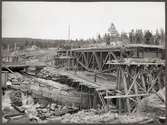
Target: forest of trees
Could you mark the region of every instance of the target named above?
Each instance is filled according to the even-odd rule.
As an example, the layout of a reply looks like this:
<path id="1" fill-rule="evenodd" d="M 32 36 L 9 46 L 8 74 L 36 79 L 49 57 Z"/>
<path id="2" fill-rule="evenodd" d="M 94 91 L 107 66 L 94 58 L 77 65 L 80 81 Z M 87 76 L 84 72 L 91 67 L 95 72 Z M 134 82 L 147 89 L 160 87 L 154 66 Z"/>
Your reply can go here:
<path id="1" fill-rule="evenodd" d="M 108 33 L 106 33 L 102 36 L 98 35 L 97 40 L 97 41 L 104 42 L 108 45 L 112 42 L 116 41 L 129 42 L 127 43 L 138 44 L 146 44 L 161 45 L 161 44 L 164 45 L 165 43 L 165 31 L 163 29 L 157 30 L 156 29 L 156 33 L 152 33 L 151 31 L 147 30 L 135 29 L 137 30 L 132 29 L 129 33 L 123 32 L 119 34 L 114 25 L 115 24 L 111 24 L 110 28 L 108 29 Z"/>
<path id="2" fill-rule="evenodd" d="M 104 43 L 107 45 L 108 45 L 112 42 L 119 41 L 131 43 L 136 44 L 152 44 L 156 45 L 165 44 L 165 32 L 163 29 L 157 30 L 156 29 L 156 33 L 152 33 L 152 32 L 148 30 L 144 31 L 140 29 L 134 30 L 132 30 L 128 33 L 123 32 L 119 34 L 115 27 L 116 26 L 112 23 L 108 30 L 108 33 L 106 33 L 103 35 L 98 34 L 97 38 L 93 38 L 85 40 L 81 39 L 71 40 L 70 41 L 66 40 L 48 40 L 40 39 L 22 38 L 3 38 L 2 43 L 2 49 L 6 49 L 13 50 L 16 48 L 16 45 L 19 50 L 25 49 L 32 46 L 33 45 L 35 45 L 40 48 L 48 48 L 52 47 L 59 48 L 63 48 L 67 49 L 74 48 L 79 48 L 85 45 L 93 44 Z"/>

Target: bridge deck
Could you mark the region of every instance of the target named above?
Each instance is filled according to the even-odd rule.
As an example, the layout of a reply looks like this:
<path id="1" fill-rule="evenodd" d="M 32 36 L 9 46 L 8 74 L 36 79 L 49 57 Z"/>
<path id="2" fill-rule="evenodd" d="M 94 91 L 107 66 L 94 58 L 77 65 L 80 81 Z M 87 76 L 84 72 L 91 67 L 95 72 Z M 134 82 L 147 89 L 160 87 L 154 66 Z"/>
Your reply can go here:
<path id="1" fill-rule="evenodd" d="M 121 61 L 123 62 L 120 62 L 116 60 L 111 60 L 107 61 L 106 65 L 107 64 L 114 65 L 130 65 L 128 66 L 135 65 L 139 65 L 137 66 L 144 65 L 150 65 L 159 66 L 160 65 L 165 66 L 165 60 L 159 59 L 154 58 L 156 59 L 151 58 L 153 59 L 145 58 L 136 58 L 138 59 L 132 58 L 123 58 L 125 59 Z"/>
<path id="2" fill-rule="evenodd" d="M 153 45 L 139 44 L 130 44 L 126 45 L 119 45 L 113 46 L 111 45 L 99 47 L 95 47 L 81 48 L 71 49 L 71 51 L 75 51 L 75 52 L 79 51 L 77 52 L 82 51 L 110 51 L 108 50 L 113 51 L 118 51 L 123 47 L 127 49 L 128 50 L 129 49 L 138 48 L 142 48 L 157 49 L 165 49 L 165 47 L 161 45 Z"/>

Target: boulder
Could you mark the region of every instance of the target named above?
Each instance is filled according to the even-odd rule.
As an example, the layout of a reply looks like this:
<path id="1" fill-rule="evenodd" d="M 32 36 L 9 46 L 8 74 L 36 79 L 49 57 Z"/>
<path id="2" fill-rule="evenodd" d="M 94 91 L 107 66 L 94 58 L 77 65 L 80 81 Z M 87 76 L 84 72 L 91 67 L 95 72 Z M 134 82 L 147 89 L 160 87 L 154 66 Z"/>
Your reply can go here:
<path id="1" fill-rule="evenodd" d="M 165 116 L 165 100 L 166 102 L 165 95 L 165 87 L 162 89 L 161 89 L 157 92 L 143 99 L 142 100 L 140 104 L 138 104 L 137 109 L 138 112 L 145 114 L 148 114 L 146 113 L 153 115 L 151 116 L 156 117 Z"/>

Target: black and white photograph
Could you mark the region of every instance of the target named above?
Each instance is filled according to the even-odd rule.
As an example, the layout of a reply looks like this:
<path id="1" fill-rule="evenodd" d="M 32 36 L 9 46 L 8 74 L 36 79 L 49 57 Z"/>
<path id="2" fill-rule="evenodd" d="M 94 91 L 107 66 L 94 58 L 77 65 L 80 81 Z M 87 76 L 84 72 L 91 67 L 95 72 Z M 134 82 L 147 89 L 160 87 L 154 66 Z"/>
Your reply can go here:
<path id="1" fill-rule="evenodd" d="M 94 2 L 51 2 L 43 1 L 39 2 L 13 1 L 2 1 L 2 21 L 1 65 L 1 91 L 2 89 L 1 101 L 2 123 L 40 123 L 52 123 L 56 124 L 60 123 L 97 124 L 123 124 L 131 123 L 142 124 L 165 123 L 166 117 L 166 92 L 165 87 L 166 83 L 165 74 L 165 59 L 166 55 L 165 51 L 165 2 L 106 2 L 102 1 Z"/>

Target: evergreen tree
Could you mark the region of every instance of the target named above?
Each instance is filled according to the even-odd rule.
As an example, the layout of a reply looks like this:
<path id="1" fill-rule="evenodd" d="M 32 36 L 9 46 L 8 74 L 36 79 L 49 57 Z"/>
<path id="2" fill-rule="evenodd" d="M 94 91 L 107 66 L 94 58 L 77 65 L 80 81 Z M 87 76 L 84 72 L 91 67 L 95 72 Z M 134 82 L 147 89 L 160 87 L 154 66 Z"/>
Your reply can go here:
<path id="1" fill-rule="evenodd" d="M 144 36 L 145 40 L 146 45 L 147 44 L 151 44 L 152 36 L 153 36 L 151 32 L 148 30 L 147 30 Z"/>
<path id="2" fill-rule="evenodd" d="M 136 30 L 135 37 L 135 42 L 138 43 L 143 43 L 143 34 L 142 30 Z"/>
<path id="3" fill-rule="evenodd" d="M 157 46 L 158 45 L 160 44 L 161 37 L 159 31 L 157 29 L 156 32 L 154 39 L 155 37 L 154 42 Z"/>
<path id="4" fill-rule="evenodd" d="M 161 40 L 161 44 L 164 45 L 165 45 L 165 34 L 164 29 L 161 29 L 160 32 Z"/>
<path id="5" fill-rule="evenodd" d="M 133 28 L 129 34 L 129 37 L 130 43 L 135 43 L 135 34 Z"/>
<path id="6" fill-rule="evenodd" d="M 99 33 L 97 37 L 97 41 L 98 43 L 102 42 L 101 35 Z"/>
<path id="7" fill-rule="evenodd" d="M 125 42 L 129 41 L 129 39 L 127 33 L 123 32 L 121 34 L 121 41 L 127 41 Z"/>
<path id="8" fill-rule="evenodd" d="M 110 45 L 110 35 L 106 33 L 105 32 L 104 38 L 104 42 L 105 40 L 106 45 Z"/>

